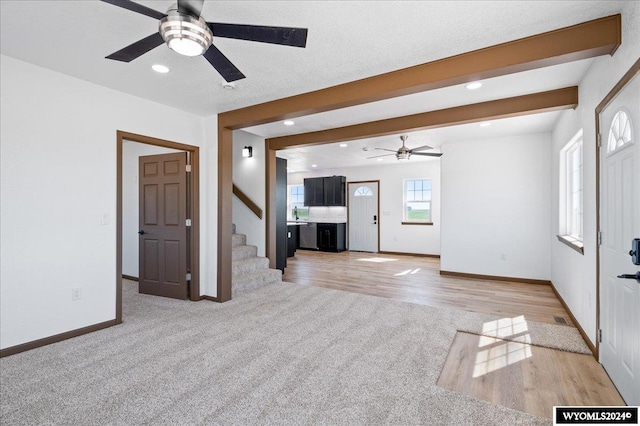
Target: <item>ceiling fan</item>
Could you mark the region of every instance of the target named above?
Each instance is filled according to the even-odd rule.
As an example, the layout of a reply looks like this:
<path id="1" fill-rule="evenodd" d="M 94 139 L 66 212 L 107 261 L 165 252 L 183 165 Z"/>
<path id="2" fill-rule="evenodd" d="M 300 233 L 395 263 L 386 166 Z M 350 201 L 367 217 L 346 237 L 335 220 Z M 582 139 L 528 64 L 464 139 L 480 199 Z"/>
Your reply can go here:
<path id="1" fill-rule="evenodd" d="M 412 155 L 440 157 L 444 154 L 440 153 L 432 153 L 418 152 L 425 150 L 433 149 L 433 147 L 426 145 L 422 146 L 412 149 L 407 148 L 405 144 L 406 140 L 408 139 L 408 135 L 403 135 L 399 137 L 402 141 L 402 147 L 397 150 L 398 151 L 384 148 L 375 148 L 378 150 L 389 151 L 395 154 L 386 154 L 372 157 L 368 157 L 368 159 L 377 158 L 386 156 L 395 155 L 398 160 L 408 160 Z"/>
<path id="2" fill-rule="evenodd" d="M 203 55 L 228 83 L 246 77 L 212 43 L 213 37 L 221 37 L 305 48 L 306 44 L 307 28 L 295 28 L 206 22 L 201 15 L 204 0 L 179 0 L 169 8 L 166 14 L 147 7 L 129 0 L 100 0 L 106 3 L 118 6 L 159 20 L 159 31 L 128 46 L 106 57 L 108 59 L 129 62 L 166 42 L 169 48 L 185 56 L 196 56 Z"/>

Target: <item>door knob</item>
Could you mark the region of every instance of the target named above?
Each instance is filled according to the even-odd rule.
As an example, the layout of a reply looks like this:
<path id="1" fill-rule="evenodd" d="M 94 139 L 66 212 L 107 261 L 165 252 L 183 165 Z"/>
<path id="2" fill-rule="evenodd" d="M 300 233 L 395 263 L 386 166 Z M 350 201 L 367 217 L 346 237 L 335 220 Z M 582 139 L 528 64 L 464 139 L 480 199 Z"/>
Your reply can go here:
<path id="1" fill-rule="evenodd" d="M 636 265 L 640 265 L 640 238 L 636 238 L 632 240 L 632 248 L 629 252 L 629 254 L 632 258 L 632 263 Z"/>
<path id="2" fill-rule="evenodd" d="M 640 282 L 640 271 L 633 274 L 624 274 L 618 275 L 618 278 L 629 279 L 635 279 L 639 284 Z"/>
<path id="3" fill-rule="evenodd" d="M 143 230 L 141 230 L 139 231 L 138 232 L 139 235 L 144 235 L 145 233 L 145 231 Z"/>

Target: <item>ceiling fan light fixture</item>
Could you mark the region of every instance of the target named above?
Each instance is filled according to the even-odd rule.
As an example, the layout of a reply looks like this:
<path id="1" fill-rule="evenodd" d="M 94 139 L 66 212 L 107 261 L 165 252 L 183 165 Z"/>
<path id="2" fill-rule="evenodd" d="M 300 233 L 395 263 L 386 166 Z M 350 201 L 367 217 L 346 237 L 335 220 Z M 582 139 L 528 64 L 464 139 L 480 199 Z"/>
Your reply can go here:
<path id="1" fill-rule="evenodd" d="M 397 160 L 402 161 L 406 161 L 410 159 L 410 152 L 406 152 L 406 151 L 404 152 L 397 152 L 396 155 Z"/>
<path id="2" fill-rule="evenodd" d="M 177 10 L 169 10 L 168 14 L 160 20 L 159 31 L 163 39 L 170 49 L 182 55 L 191 57 L 201 55 L 206 52 L 212 43 L 213 35 L 210 29 L 202 17 L 196 19 L 192 16 L 180 14 Z"/>

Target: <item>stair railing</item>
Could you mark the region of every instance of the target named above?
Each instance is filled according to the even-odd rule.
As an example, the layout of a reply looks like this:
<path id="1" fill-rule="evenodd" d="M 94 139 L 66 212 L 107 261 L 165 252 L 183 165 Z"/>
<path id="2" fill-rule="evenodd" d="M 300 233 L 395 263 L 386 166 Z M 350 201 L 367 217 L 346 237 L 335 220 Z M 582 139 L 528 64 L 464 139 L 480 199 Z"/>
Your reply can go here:
<path id="1" fill-rule="evenodd" d="M 243 192 L 233 183 L 233 194 L 239 198 L 260 220 L 263 216 L 263 210 L 254 202 Z"/>

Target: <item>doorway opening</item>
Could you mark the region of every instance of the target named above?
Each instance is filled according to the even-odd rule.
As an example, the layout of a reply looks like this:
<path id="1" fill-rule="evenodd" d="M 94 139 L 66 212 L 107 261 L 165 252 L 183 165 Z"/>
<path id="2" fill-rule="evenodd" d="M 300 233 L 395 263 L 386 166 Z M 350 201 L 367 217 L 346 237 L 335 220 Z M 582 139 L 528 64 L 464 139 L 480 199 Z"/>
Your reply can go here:
<path id="1" fill-rule="evenodd" d="M 199 278 L 199 261 L 200 257 L 199 230 L 199 147 L 122 131 L 117 131 L 117 178 L 116 239 L 116 324 L 122 323 L 122 307 L 123 301 L 122 290 L 123 268 L 123 172 L 124 143 L 129 142 L 136 142 L 141 144 L 164 148 L 172 150 L 186 152 L 190 159 L 191 167 L 190 179 L 191 183 L 189 190 L 187 208 L 190 212 L 191 226 L 191 236 L 188 246 L 191 255 L 187 266 L 191 274 L 191 279 L 188 283 L 188 290 L 189 300 L 196 301 L 200 300 Z"/>

